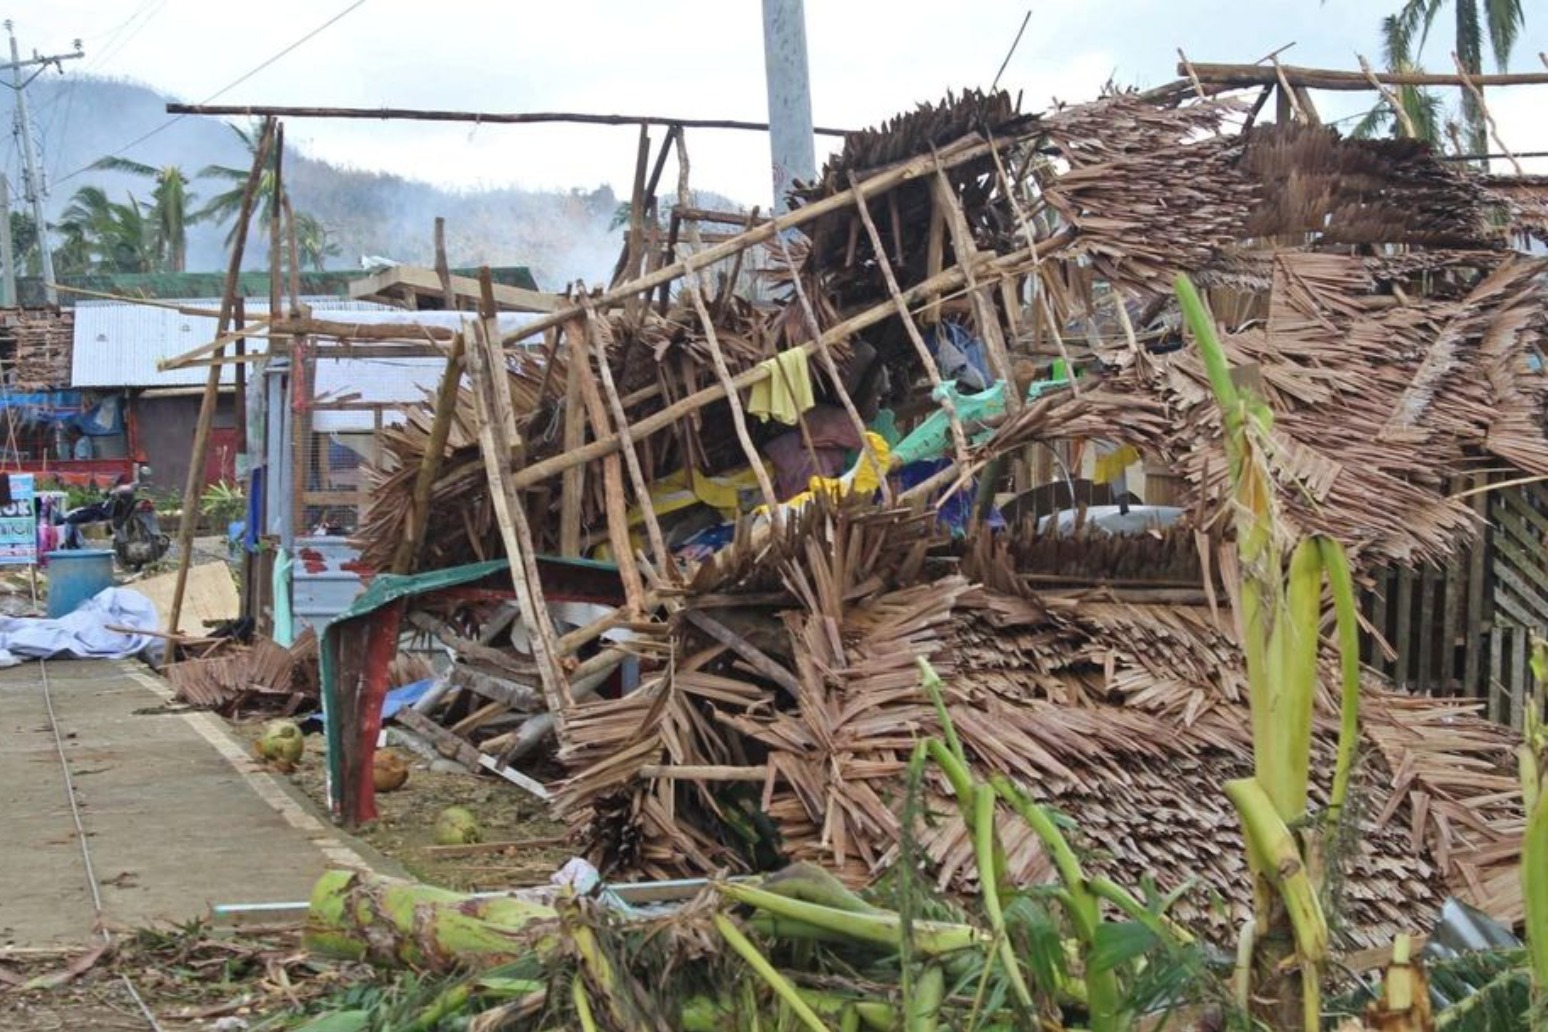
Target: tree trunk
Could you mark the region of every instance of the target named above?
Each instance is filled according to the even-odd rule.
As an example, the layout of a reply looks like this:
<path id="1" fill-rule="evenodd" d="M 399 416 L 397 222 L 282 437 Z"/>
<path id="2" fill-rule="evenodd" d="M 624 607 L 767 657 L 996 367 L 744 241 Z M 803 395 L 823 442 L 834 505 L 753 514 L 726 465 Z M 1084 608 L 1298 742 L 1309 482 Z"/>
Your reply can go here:
<path id="1" fill-rule="evenodd" d="M 304 946 L 322 956 L 365 961 L 386 966 L 406 965 L 416 969 L 452 970 L 476 961 L 494 964 L 536 952 L 547 953 L 557 945 L 558 913 L 551 907 L 510 897 L 475 897 L 429 886 L 338 869 L 324 874 L 311 894 Z"/>

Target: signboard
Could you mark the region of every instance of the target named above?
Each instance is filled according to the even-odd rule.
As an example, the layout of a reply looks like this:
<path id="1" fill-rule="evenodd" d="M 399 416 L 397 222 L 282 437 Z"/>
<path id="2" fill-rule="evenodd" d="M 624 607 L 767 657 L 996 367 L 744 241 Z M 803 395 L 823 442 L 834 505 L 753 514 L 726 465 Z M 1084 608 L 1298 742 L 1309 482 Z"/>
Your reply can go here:
<path id="1" fill-rule="evenodd" d="M 11 503 L 0 508 L 0 565 L 28 565 L 37 563 L 37 531 L 34 501 L 35 495 L 34 473 L 14 473 L 9 475 Z"/>

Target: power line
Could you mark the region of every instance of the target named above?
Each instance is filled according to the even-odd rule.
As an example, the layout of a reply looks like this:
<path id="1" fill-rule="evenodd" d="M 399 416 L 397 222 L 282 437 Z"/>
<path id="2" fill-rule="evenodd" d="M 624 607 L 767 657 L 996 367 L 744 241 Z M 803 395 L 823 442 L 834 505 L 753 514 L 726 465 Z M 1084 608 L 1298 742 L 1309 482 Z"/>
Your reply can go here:
<path id="1" fill-rule="evenodd" d="M 364 4 L 368 0 L 355 0 L 349 5 L 327 20 L 255 67 L 208 97 L 200 104 L 206 104 L 220 97 L 255 76 L 312 39 Z M 188 116 L 176 115 L 115 151 L 109 157 L 120 157 Z M 72 171 L 56 180 L 56 185 L 66 182 L 91 169 L 98 162 L 94 161 Z"/>

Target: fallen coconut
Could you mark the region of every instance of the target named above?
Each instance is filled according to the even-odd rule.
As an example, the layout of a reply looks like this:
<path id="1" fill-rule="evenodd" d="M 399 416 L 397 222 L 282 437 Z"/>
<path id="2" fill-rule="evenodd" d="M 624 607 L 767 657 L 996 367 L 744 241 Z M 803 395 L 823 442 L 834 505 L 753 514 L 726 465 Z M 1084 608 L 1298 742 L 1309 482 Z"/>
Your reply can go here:
<path id="1" fill-rule="evenodd" d="M 389 749 L 375 751 L 373 759 L 373 781 L 375 790 L 382 793 L 394 791 L 403 786 L 408 778 L 410 769 L 409 763 L 401 754 Z"/>
<path id="2" fill-rule="evenodd" d="M 299 764 L 304 752 L 305 744 L 303 733 L 297 724 L 287 719 L 269 722 L 255 745 L 256 754 L 264 760 L 286 767 L 293 767 Z"/>
<path id="3" fill-rule="evenodd" d="M 471 812 L 464 808 L 453 806 L 442 811 L 435 822 L 434 835 L 437 844 L 447 846 L 472 844 L 480 841 L 482 836 L 481 830 L 476 819 Z"/>

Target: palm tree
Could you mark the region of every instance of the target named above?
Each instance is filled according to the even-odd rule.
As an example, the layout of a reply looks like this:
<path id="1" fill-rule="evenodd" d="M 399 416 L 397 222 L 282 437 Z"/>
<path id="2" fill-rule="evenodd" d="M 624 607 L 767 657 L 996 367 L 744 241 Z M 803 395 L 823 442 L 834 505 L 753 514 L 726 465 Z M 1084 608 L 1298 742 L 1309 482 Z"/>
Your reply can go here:
<path id="1" fill-rule="evenodd" d="M 325 271 L 328 258 L 337 257 L 342 253 L 338 243 L 332 239 L 329 229 L 313 216 L 307 213 L 295 213 L 295 229 L 297 237 L 297 245 L 301 264 L 319 272 Z"/>
<path id="2" fill-rule="evenodd" d="M 128 159 L 108 156 L 95 163 L 92 168 L 127 173 L 151 179 L 154 183 L 150 216 L 155 228 L 153 243 L 158 265 L 161 270 L 178 273 L 186 271 L 187 241 L 187 227 L 199 220 L 200 214 L 192 209 L 197 196 L 187 190 L 190 180 L 177 165 L 169 165 L 158 168 Z"/>
<path id="3" fill-rule="evenodd" d="M 1469 76 L 1483 71 L 1482 51 L 1486 36 L 1498 69 L 1504 71 L 1525 21 L 1522 0 L 1449 0 L 1452 7 L 1455 27 L 1454 46 L 1458 59 Z M 1390 59 L 1395 55 L 1412 64 L 1422 50 L 1441 10 L 1448 0 L 1406 0 L 1397 14 L 1384 20 L 1383 32 L 1390 68 L 1395 63 Z M 1463 91 L 1462 110 L 1469 151 L 1482 154 L 1487 151 L 1487 133 L 1482 111 L 1471 91 Z"/>
<path id="4" fill-rule="evenodd" d="M 84 264 L 83 272 L 95 268 L 118 273 L 143 273 L 156 271 L 155 224 L 143 206 L 130 194 L 126 203 L 112 202 L 101 187 L 85 186 L 78 190 L 54 227 L 64 238 L 64 250 L 71 265 Z"/>
<path id="5" fill-rule="evenodd" d="M 1406 85 L 1394 88 L 1398 99 L 1418 138 L 1438 147 L 1443 145 L 1443 105 L 1440 97 L 1431 91 L 1420 87 Z M 1398 15 L 1390 15 L 1383 19 L 1382 29 L 1385 67 L 1387 71 L 1403 73 L 1421 71 L 1409 50 L 1411 39 L 1401 27 Z M 1398 136 L 1401 121 L 1387 103 L 1379 102 L 1351 131 L 1355 138 L 1371 138 L 1386 130 Z"/>
<path id="6" fill-rule="evenodd" d="M 212 197 L 197 213 L 198 218 L 222 222 L 233 219 L 233 224 L 225 239 L 228 248 L 234 241 L 236 232 L 235 217 L 240 213 L 243 194 L 250 173 L 251 159 L 256 155 L 260 134 L 256 127 L 244 128 L 233 124 L 231 128 L 243 145 L 250 160 L 245 168 L 215 165 L 207 166 L 199 171 L 198 177 L 221 180 L 232 184 L 230 188 Z M 278 171 L 278 151 L 272 148 L 260 176 L 258 187 L 258 213 L 264 222 L 268 222 L 274 213 L 277 200 L 274 187 Z"/>

